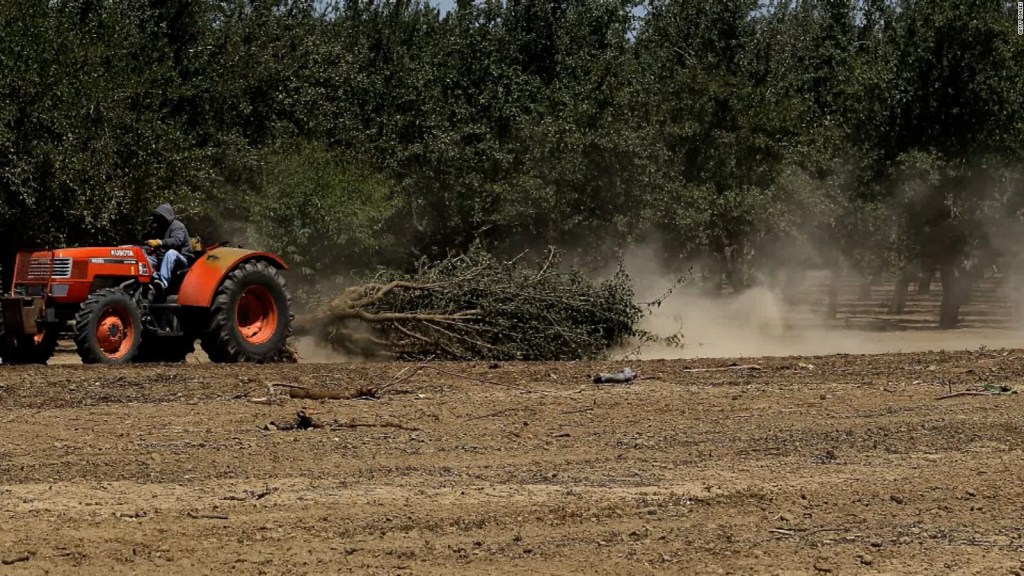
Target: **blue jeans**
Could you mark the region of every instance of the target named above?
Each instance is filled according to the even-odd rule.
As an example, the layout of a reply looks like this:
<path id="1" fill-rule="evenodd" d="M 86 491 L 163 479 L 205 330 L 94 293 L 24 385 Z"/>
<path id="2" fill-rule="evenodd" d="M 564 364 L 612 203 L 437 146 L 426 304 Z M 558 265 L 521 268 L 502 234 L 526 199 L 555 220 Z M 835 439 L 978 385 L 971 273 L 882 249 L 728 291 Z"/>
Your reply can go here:
<path id="1" fill-rule="evenodd" d="M 154 279 L 165 287 L 169 284 L 171 276 L 177 266 L 187 266 L 187 259 L 176 250 L 171 249 L 166 251 L 157 269 L 156 256 L 148 255 L 150 263 L 154 270 Z"/>

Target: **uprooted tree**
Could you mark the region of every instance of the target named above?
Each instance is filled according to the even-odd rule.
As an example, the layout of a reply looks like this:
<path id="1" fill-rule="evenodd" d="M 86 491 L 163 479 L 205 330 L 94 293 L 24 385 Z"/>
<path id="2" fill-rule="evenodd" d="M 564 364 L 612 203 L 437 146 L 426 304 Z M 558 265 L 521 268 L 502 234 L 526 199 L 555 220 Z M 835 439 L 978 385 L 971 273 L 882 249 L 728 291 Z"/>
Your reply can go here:
<path id="1" fill-rule="evenodd" d="M 634 300 L 629 278 L 621 268 L 609 279 L 599 282 L 591 281 L 580 270 L 563 268 L 559 253 L 553 250 L 542 259 L 531 261 L 521 257 L 506 261 L 473 247 L 468 253 L 434 262 L 421 261 L 413 274 L 383 271 L 366 283 L 347 288 L 320 313 L 297 319 L 297 332 L 314 334 L 340 351 L 361 355 L 390 355 L 405 359 L 567 360 L 600 358 L 629 339 L 642 333 L 635 327 L 645 312 Z"/>

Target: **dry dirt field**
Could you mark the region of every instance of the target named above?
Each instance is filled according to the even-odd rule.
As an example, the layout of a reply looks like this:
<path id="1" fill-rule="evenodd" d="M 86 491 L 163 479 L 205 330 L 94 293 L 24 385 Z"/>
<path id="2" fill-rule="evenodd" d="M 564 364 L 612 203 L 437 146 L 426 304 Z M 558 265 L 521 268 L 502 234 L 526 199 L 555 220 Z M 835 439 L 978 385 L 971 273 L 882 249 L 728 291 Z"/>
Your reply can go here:
<path id="1" fill-rule="evenodd" d="M 632 364 L 644 377 L 631 385 L 591 385 L 588 374 L 622 366 L 609 364 L 435 364 L 414 374 L 407 364 L 306 364 L 270 367 L 197 365 L 103 368 L 68 365 L 0 368 L 0 574 L 648 574 L 1024 574 L 1024 501 L 1021 483 L 1024 396 L 937 396 L 986 384 L 1024 384 L 1024 350 L 983 350 L 961 352 L 759 359 L 760 370 L 685 371 L 729 365 L 729 360 L 651 360 Z M 388 387 L 375 399 L 280 399 L 269 405 L 249 401 L 267 395 L 267 384 L 291 384 L 343 392 L 390 383 L 403 369 L 411 376 Z M 325 428 L 268 431 L 266 424 L 290 422 L 301 408 Z"/>

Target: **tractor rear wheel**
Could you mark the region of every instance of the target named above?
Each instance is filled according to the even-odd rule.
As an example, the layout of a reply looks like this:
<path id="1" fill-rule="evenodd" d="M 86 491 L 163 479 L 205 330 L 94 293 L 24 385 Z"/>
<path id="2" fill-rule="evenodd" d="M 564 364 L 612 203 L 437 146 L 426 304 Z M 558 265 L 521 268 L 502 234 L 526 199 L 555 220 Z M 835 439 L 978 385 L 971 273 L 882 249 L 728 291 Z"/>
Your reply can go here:
<path id="1" fill-rule="evenodd" d="M 276 268 L 264 261 L 249 261 L 243 263 L 229 273 L 215 294 L 211 308 L 210 326 L 201 339 L 201 345 L 211 361 L 224 363 L 237 362 L 265 362 L 277 360 L 281 356 L 291 332 L 290 296 L 284 279 Z"/>
<path id="2" fill-rule="evenodd" d="M 140 344 L 142 332 L 141 318 L 137 305 L 127 293 L 117 288 L 97 290 L 85 300 L 76 316 L 74 338 L 79 356 L 85 364 L 118 364 L 130 362 L 136 354 Z"/>

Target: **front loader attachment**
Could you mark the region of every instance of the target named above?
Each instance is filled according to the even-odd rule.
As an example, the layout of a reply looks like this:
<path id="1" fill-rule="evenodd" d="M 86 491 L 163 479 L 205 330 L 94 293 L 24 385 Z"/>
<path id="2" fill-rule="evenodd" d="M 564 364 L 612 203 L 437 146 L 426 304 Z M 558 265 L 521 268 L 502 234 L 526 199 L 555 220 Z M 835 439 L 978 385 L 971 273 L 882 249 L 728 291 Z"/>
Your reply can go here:
<path id="1" fill-rule="evenodd" d="M 56 350 L 57 336 L 54 330 L 48 332 L 39 323 L 45 316 L 45 303 L 43 298 L 38 296 L 13 295 L 13 291 L 4 293 L 0 298 L 0 364 L 45 364 Z"/>

